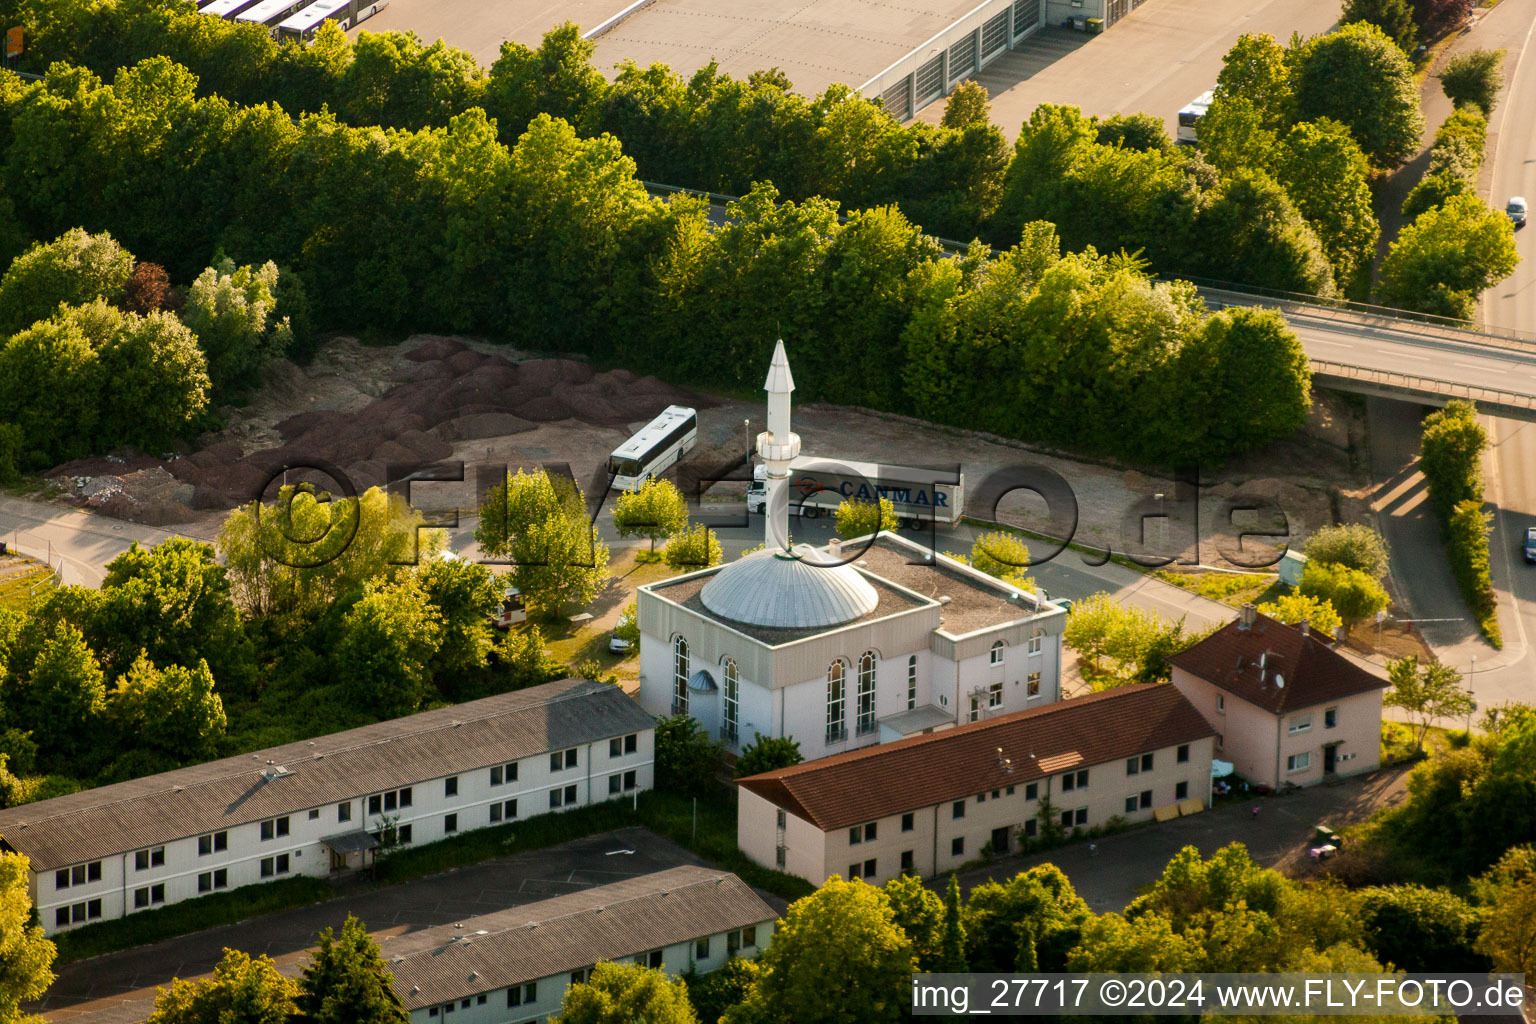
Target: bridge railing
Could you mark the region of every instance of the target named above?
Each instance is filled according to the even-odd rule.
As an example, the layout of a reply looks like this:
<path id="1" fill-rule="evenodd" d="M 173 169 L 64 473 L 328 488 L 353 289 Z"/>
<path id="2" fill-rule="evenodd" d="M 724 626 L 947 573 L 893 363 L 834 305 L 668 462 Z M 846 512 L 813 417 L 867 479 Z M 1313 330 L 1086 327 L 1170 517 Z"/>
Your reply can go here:
<path id="1" fill-rule="evenodd" d="M 1462 398 L 1486 405 L 1491 404 L 1536 412 L 1536 396 L 1450 381 L 1437 378 L 1366 367 L 1314 358 L 1310 360 L 1314 374 L 1371 383 L 1430 396 Z"/>

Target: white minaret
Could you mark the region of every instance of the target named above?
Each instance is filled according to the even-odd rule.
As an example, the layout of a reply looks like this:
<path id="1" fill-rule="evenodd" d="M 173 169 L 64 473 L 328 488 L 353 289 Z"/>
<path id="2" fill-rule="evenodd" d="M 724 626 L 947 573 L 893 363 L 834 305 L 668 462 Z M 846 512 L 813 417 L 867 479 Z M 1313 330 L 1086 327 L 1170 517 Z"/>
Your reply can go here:
<path id="1" fill-rule="evenodd" d="M 790 430 L 790 397 L 794 385 L 782 340 L 778 340 L 764 387 L 768 395 L 767 430 L 757 435 L 757 452 L 765 467 L 765 543 L 767 550 L 790 550 L 788 526 L 788 496 L 785 484 L 790 475 L 790 463 L 800 454 L 800 438 Z"/>

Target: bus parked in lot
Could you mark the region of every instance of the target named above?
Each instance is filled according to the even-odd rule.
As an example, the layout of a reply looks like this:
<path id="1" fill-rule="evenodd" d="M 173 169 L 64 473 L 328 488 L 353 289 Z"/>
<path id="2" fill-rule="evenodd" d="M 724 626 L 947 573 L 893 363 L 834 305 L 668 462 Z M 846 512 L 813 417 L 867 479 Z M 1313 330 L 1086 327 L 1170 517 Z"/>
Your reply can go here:
<path id="1" fill-rule="evenodd" d="M 215 0 L 199 12 L 223 19 L 231 19 L 251 7 L 260 2 L 260 0 Z"/>
<path id="2" fill-rule="evenodd" d="M 612 487 L 621 490 L 635 490 L 673 465 L 695 445 L 697 433 L 697 411 L 691 407 L 670 406 L 611 454 L 608 466 Z"/>
<path id="3" fill-rule="evenodd" d="M 307 7 L 313 0 L 261 0 L 257 4 L 236 16 L 235 21 L 258 24 L 268 28 L 271 35 L 276 37 L 278 25 Z"/>
<path id="4" fill-rule="evenodd" d="M 1195 145 L 1197 141 L 1197 122 L 1203 117 L 1214 98 L 1214 90 L 1203 93 L 1178 112 L 1177 142 L 1181 145 Z"/>
<path id="5" fill-rule="evenodd" d="M 338 21 L 343 29 L 350 27 L 355 0 L 316 0 L 311 4 L 278 24 L 276 32 L 279 41 L 292 40 L 306 43 L 312 40 L 316 31 L 328 20 Z"/>

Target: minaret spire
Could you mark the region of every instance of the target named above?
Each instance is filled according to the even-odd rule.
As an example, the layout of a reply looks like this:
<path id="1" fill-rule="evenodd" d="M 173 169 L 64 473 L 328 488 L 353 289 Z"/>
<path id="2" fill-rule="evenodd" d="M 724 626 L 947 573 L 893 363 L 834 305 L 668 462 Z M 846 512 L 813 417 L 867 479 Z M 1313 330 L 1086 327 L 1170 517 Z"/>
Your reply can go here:
<path id="1" fill-rule="evenodd" d="M 790 464 L 800 453 L 800 438 L 790 430 L 790 398 L 794 385 L 783 342 L 780 338 L 776 345 L 764 387 L 768 395 L 767 430 L 758 435 L 756 448 L 765 468 L 765 546 L 769 549 L 790 550 L 788 526 L 788 494 L 785 486 L 790 474 Z"/>

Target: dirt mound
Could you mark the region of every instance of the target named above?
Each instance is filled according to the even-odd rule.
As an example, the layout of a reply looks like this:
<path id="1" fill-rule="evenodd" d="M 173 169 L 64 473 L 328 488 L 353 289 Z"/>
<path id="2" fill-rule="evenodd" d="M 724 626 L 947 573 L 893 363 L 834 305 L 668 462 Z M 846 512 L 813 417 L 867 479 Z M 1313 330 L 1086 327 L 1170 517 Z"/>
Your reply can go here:
<path id="1" fill-rule="evenodd" d="M 446 337 L 420 336 L 427 339 L 424 344 L 403 355 L 405 359 L 422 363 L 446 360 L 457 354 L 467 351 L 467 346 L 455 339 Z"/>
<path id="2" fill-rule="evenodd" d="M 520 381 L 524 384 L 537 386 L 548 390 L 561 383 L 583 383 L 593 377 L 595 372 L 590 365 L 573 360 L 561 359 L 540 359 L 524 361 L 518 365 Z"/>
<path id="3" fill-rule="evenodd" d="M 161 460 L 128 450 L 102 457 L 91 457 L 61 464 L 43 473 L 44 478 L 61 477 L 94 477 L 106 475 L 120 475 L 139 470 L 162 466 Z"/>
<path id="4" fill-rule="evenodd" d="M 312 410 L 293 415 L 275 424 L 274 429 L 286 440 L 292 440 L 315 430 L 333 430 L 348 424 L 353 419 L 348 414 L 329 410 Z"/>
<path id="5" fill-rule="evenodd" d="M 519 411 L 523 418 L 535 422 L 551 422 L 572 417 L 572 410 L 561 400 L 551 395 L 533 399 L 523 404 Z"/>
<path id="6" fill-rule="evenodd" d="M 533 423 L 509 413 L 490 411 L 464 415 L 445 422 L 434 429 L 445 442 L 484 439 L 529 431 L 537 428 Z"/>
<path id="7" fill-rule="evenodd" d="M 444 360 L 449 369 L 459 375 L 468 374 L 494 358 L 477 352 L 467 350 L 458 353 Z"/>

